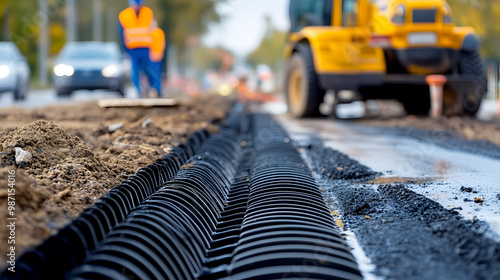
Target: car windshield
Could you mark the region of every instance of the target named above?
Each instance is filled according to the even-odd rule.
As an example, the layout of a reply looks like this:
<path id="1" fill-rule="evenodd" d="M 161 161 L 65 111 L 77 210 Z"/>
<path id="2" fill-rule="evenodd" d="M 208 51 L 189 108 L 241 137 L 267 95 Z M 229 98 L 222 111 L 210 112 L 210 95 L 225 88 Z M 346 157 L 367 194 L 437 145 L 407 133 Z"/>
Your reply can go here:
<path id="1" fill-rule="evenodd" d="M 65 59 L 80 60 L 115 60 L 119 58 L 119 54 L 114 48 L 108 47 L 98 47 L 94 46 L 90 47 L 86 46 L 75 46 L 67 48 L 62 54 L 61 58 Z"/>
<path id="2" fill-rule="evenodd" d="M 0 45 L 0 61 L 11 61 L 13 60 L 15 55 L 13 51 L 12 52 L 12 47 L 8 45 L 2 45 L 4 44 Z"/>

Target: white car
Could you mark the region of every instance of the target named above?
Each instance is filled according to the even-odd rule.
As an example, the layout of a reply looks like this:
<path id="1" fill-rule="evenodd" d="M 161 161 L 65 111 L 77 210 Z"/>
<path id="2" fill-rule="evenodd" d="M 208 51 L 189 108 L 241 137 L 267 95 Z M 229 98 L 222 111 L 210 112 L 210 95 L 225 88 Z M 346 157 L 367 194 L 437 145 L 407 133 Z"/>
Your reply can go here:
<path id="1" fill-rule="evenodd" d="M 0 93 L 7 92 L 13 92 L 15 100 L 24 100 L 26 96 L 29 86 L 31 72 L 28 64 L 26 58 L 22 56 L 16 45 L 11 42 L 0 42 Z"/>

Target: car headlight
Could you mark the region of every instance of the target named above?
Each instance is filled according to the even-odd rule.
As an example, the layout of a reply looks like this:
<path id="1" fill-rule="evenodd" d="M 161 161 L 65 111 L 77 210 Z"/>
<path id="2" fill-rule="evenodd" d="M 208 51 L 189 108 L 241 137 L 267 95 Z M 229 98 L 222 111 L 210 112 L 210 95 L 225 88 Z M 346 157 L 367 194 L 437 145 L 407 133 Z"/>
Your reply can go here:
<path id="1" fill-rule="evenodd" d="M 2 79 L 8 77 L 10 74 L 10 69 L 7 65 L 4 65 L 0 66 L 0 79 Z"/>
<path id="2" fill-rule="evenodd" d="M 74 69 L 72 66 L 64 64 L 59 64 L 54 67 L 54 74 L 59 77 L 66 76 L 72 76 L 74 73 Z"/>
<path id="3" fill-rule="evenodd" d="M 66 76 L 72 76 L 74 73 L 74 68 L 71 66 L 67 65 L 66 70 Z"/>
<path id="4" fill-rule="evenodd" d="M 120 71 L 117 65 L 113 64 L 106 67 L 102 70 L 102 74 L 103 76 L 108 78 L 111 77 L 115 77 L 119 75 Z"/>
<path id="5" fill-rule="evenodd" d="M 397 24 L 404 24 L 406 21 L 406 6 L 402 4 L 402 5 L 397 6 L 394 12 L 394 14 L 392 18 L 391 17 L 391 22 Z"/>

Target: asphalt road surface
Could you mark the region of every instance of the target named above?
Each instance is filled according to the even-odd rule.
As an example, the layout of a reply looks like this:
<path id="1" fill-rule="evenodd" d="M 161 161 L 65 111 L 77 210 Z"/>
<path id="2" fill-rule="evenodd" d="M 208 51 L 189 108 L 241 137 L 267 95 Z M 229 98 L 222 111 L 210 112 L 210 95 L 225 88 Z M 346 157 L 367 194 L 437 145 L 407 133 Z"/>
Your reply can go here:
<path id="1" fill-rule="evenodd" d="M 449 146 L 445 144 L 437 144 L 430 139 L 416 138 L 398 135 L 383 128 L 365 127 L 348 122 L 319 119 L 309 120 L 296 120 L 284 115 L 277 115 L 278 119 L 302 153 L 323 189 L 323 193 L 343 229 L 357 258 L 366 279 L 499 279 L 500 275 L 500 174 L 498 170 L 500 160 L 485 153 L 472 153 L 470 147 Z M 274 106 L 267 105 L 265 110 L 283 113 L 281 104 Z M 476 197 L 481 199 L 481 203 L 474 201 Z"/>

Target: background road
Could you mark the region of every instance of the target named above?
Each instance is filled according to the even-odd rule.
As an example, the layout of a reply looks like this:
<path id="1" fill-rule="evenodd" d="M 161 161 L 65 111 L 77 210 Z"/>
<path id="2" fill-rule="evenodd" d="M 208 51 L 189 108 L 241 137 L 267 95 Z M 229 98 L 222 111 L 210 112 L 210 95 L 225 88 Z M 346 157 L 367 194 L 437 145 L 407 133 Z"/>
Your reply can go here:
<path id="1" fill-rule="evenodd" d="M 105 98 L 115 98 L 120 96 L 114 92 L 101 90 L 91 91 L 82 90 L 73 92 L 72 96 L 69 98 L 58 98 L 54 90 L 52 89 L 47 89 L 41 90 L 31 89 L 28 94 L 26 100 L 19 102 L 14 101 L 11 93 L 6 93 L 0 94 L 0 108 L 5 108 L 15 106 L 23 108 L 30 108 L 43 107 L 51 105 L 58 105 L 75 103 L 85 101 L 99 100 Z M 489 121 L 497 114 L 497 102 L 494 100 L 487 99 L 482 102 L 481 108 L 477 116 L 479 119 Z M 363 109 L 359 104 L 349 105 L 342 105 L 341 108 L 342 112 L 346 115 L 350 115 L 359 116 Z M 286 111 L 286 106 L 282 103 L 269 105 L 271 111 L 277 111 L 282 112 Z M 393 102 L 389 102 L 390 105 L 398 107 L 396 110 L 396 114 L 404 114 L 404 112 L 398 103 Z M 126 98 L 134 98 L 134 92 L 129 86 L 126 91 Z"/>
<path id="2" fill-rule="evenodd" d="M 114 98 L 119 97 L 119 94 L 114 92 L 101 90 L 91 91 L 82 90 L 73 92 L 70 98 L 58 98 L 54 89 L 35 90 L 31 89 L 28 94 L 26 100 L 19 102 L 14 101 L 11 93 L 6 93 L 0 94 L 0 108 L 4 108 L 16 106 L 23 108 L 28 108 L 43 107 L 51 105 L 56 105 L 69 104 L 79 102 L 97 100 L 104 98 Z M 131 97 L 131 91 L 127 90 L 127 97 Z"/>

